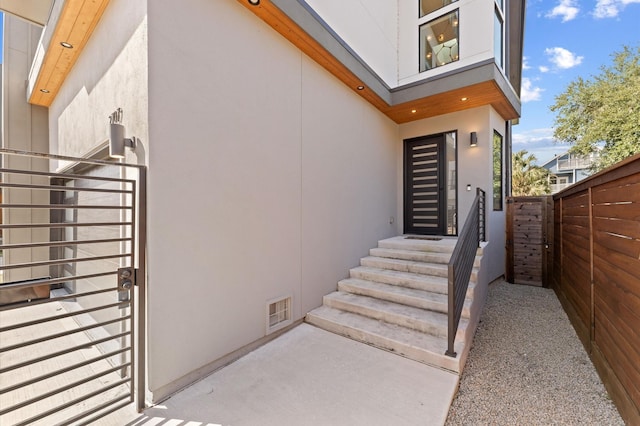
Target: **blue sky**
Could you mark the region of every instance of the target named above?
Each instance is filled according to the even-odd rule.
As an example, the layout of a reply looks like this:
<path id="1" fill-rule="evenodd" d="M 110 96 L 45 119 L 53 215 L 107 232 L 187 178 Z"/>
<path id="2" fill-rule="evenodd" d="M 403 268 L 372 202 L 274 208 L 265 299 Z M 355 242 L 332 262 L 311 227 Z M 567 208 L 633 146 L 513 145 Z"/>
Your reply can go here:
<path id="1" fill-rule="evenodd" d="M 554 143 L 552 127 L 555 115 L 548 109 L 555 101 L 555 97 L 564 91 L 568 84 L 579 77 L 587 79 L 600 73 L 600 67 L 612 64 L 612 53 L 619 51 L 626 45 L 631 47 L 640 46 L 640 0 L 527 0 L 525 24 L 524 59 L 522 99 L 522 115 L 519 125 L 513 127 L 513 152 L 524 149 L 535 155 L 540 164 L 569 149 L 570 145 Z"/>

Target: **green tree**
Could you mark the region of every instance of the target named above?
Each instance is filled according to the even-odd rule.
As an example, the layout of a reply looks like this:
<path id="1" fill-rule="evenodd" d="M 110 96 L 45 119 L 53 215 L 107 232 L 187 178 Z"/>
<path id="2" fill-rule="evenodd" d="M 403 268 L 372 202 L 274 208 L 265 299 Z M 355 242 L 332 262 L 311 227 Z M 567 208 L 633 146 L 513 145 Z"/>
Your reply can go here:
<path id="1" fill-rule="evenodd" d="M 517 196 L 536 196 L 550 193 L 549 171 L 542 167 L 536 165 L 537 160 L 534 154 L 529 154 L 525 149 L 512 154 L 512 195 Z"/>
<path id="2" fill-rule="evenodd" d="M 600 152 L 600 159 L 592 166 L 595 172 L 618 162 L 632 155 L 640 152 L 640 46 L 634 49 L 625 46 L 621 52 L 613 53 L 613 62 L 611 66 L 601 68 L 601 73 L 588 80 L 580 78 L 570 83 L 564 92 L 556 97 L 555 102 L 549 109 L 556 114 L 554 135 L 557 140 L 573 144 L 571 151 L 579 155 L 587 155 L 598 150 L 598 145 L 604 146 Z"/>

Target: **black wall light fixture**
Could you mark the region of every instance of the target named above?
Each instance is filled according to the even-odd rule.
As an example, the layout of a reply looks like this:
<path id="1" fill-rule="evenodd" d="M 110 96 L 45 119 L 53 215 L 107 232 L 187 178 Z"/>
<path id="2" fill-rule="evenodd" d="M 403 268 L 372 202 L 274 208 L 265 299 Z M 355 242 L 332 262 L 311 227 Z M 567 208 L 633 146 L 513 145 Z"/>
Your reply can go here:
<path id="1" fill-rule="evenodd" d="M 471 132 L 470 135 L 470 146 L 472 147 L 476 147 L 478 144 L 477 137 L 477 133 L 475 132 Z"/>

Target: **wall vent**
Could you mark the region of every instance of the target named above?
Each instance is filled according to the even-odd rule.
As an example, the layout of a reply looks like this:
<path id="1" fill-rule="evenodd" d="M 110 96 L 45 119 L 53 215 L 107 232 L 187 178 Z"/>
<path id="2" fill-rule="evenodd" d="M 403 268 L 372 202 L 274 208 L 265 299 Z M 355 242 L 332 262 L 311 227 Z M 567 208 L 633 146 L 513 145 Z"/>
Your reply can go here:
<path id="1" fill-rule="evenodd" d="M 268 334 L 284 327 L 292 323 L 291 306 L 291 297 L 282 298 L 267 302 L 267 307 L 266 330 Z"/>

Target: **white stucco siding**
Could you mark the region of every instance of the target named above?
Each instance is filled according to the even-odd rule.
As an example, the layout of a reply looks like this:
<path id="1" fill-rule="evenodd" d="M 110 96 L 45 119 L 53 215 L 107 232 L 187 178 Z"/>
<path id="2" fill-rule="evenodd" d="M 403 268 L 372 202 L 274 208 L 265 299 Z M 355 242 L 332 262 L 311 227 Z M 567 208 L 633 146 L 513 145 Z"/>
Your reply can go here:
<path id="1" fill-rule="evenodd" d="M 303 312 L 307 312 L 320 304 L 322 296 L 335 290 L 337 281 L 346 277 L 348 269 L 357 265 L 360 258 L 366 255 L 369 248 L 375 247 L 379 238 L 397 234 L 396 175 L 395 157 L 401 146 L 398 137 L 398 127 L 387 119 L 308 58 L 303 57 L 302 130 L 302 246 Z"/>
<path id="2" fill-rule="evenodd" d="M 418 17 L 418 1 L 398 1 L 399 10 L 398 61 L 398 86 L 409 84 L 427 78 L 432 77 L 474 64 L 493 57 L 494 0 L 458 0 L 422 18 Z M 419 71 L 419 28 L 421 24 L 442 16 L 455 10 L 459 10 L 459 60 L 421 73 Z"/>
<path id="3" fill-rule="evenodd" d="M 147 37 L 146 0 L 111 0 L 86 45 L 49 109 L 50 144 L 51 152 L 75 156 L 83 156 L 108 138 L 109 115 L 118 108 L 123 109 L 126 137 L 137 136 L 144 144 L 133 154 L 129 150 L 127 161 L 136 163 L 145 161 L 145 147 L 148 143 L 147 92 Z"/>
<path id="4" fill-rule="evenodd" d="M 396 214 L 396 174 L 397 126 L 236 2 L 193 0 L 149 3 L 149 230 L 149 387 L 163 394 L 190 373 L 264 336 L 266 302 L 281 296 L 293 296 L 293 319 L 300 319 L 308 310 L 321 304 L 323 295 L 329 293 L 377 240 L 398 232 L 388 219 Z"/>
<path id="5" fill-rule="evenodd" d="M 305 0 L 313 9 L 365 62 L 371 68 L 391 87 L 395 87 L 397 83 L 398 7 L 396 1 L 382 0 Z"/>
<path id="6" fill-rule="evenodd" d="M 494 0 L 458 0 L 424 17 L 419 17 L 418 0 L 399 1 L 377 0 L 373 1 L 305 0 L 314 10 L 367 64 L 389 87 L 397 87 L 466 67 L 493 57 L 494 11 Z M 419 26 L 455 10 L 459 10 L 459 38 L 460 60 L 425 72 L 419 72 Z"/>

